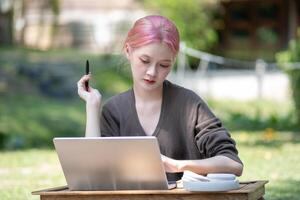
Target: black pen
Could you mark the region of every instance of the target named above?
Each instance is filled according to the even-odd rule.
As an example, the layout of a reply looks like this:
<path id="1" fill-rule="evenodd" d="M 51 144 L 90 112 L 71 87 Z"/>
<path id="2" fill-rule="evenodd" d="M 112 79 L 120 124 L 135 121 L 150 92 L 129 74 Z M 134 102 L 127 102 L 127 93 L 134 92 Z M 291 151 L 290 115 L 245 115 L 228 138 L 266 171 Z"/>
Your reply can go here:
<path id="1" fill-rule="evenodd" d="M 88 75 L 90 71 L 89 68 L 89 62 L 90 61 L 86 60 L 86 75 Z M 88 91 L 89 86 L 89 82 L 87 81 L 86 80 L 85 85 L 86 91 Z"/>

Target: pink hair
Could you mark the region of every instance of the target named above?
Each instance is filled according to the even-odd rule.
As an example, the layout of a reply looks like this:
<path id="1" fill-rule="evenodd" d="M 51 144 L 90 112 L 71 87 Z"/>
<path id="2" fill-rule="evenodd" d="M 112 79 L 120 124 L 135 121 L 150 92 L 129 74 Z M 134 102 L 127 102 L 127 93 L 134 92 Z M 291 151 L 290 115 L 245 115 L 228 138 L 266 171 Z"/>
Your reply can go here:
<path id="1" fill-rule="evenodd" d="M 156 15 L 151 15 L 138 19 L 128 33 L 127 37 L 124 44 L 129 44 L 130 47 L 134 49 L 154 42 L 166 43 L 173 52 L 175 57 L 179 50 L 179 33 L 174 23 L 168 19 L 162 16 Z"/>

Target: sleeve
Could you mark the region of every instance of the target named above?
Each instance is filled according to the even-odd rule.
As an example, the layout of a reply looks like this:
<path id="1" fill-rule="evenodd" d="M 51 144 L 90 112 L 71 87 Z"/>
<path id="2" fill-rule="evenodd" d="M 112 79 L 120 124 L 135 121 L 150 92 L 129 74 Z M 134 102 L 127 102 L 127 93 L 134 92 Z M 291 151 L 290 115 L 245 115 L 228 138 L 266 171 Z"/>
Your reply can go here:
<path id="1" fill-rule="evenodd" d="M 114 110 L 113 106 L 107 104 L 103 106 L 100 119 L 100 124 L 101 136 L 104 137 L 111 137 L 120 135 L 120 122 L 117 116 L 117 112 L 114 112 Z"/>
<path id="2" fill-rule="evenodd" d="M 225 156 L 242 164 L 243 164 L 238 156 L 238 152 L 236 148 L 236 143 L 231 137 L 227 130 L 223 127 L 221 121 L 212 113 L 208 107 L 203 101 L 198 104 L 196 124 L 195 127 L 195 138 L 196 144 L 199 150 L 201 155 L 206 158 L 215 157 L 213 156 L 221 155 Z"/>

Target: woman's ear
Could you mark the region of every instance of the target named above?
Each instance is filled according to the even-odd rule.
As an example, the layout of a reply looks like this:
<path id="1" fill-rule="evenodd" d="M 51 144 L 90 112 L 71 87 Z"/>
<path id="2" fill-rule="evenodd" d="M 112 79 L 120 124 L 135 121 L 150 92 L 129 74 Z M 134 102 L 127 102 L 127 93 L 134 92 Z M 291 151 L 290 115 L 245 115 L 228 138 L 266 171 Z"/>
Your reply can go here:
<path id="1" fill-rule="evenodd" d="M 131 49 L 130 45 L 127 43 L 125 45 L 125 53 L 128 60 L 130 59 Z"/>

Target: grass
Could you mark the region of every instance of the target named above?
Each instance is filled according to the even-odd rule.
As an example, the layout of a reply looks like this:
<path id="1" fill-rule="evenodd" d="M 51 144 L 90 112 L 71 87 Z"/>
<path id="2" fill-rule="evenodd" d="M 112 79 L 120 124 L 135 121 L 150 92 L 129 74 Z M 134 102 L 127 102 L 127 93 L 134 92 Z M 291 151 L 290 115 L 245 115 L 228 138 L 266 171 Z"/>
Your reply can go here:
<path id="1" fill-rule="evenodd" d="M 300 180 L 300 175 L 297 170 L 300 169 L 300 135 L 298 134 L 287 132 L 271 132 L 267 131 L 265 132 L 241 132 L 234 134 L 234 136 L 238 143 L 238 147 L 240 152 L 240 156 L 244 163 L 244 173 L 240 180 L 254 180 L 261 179 L 270 181 L 266 187 L 266 199 L 297 199 L 300 194 L 300 190 L 299 186 Z"/>
<path id="2" fill-rule="evenodd" d="M 13 98 L 6 98 L 4 99 L 0 98 L 0 137 L 2 134 L 2 141 L 0 145 L 5 149 L 13 149 L 39 147 L 48 147 L 52 145 L 52 138 L 56 136 L 81 136 L 84 131 L 85 115 L 85 107 L 83 102 L 79 98 L 72 101 L 60 101 L 40 96 L 29 96 L 21 95 Z"/>
<path id="3" fill-rule="evenodd" d="M 237 142 L 240 156 L 244 163 L 244 171 L 240 181 L 257 180 L 267 180 L 271 181 L 266 186 L 266 193 L 265 198 L 278 200 L 283 199 L 296 200 L 300 194 L 300 189 L 298 186 L 300 182 L 300 175 L 298 171 L 300 168 L 300 135 L 295 135 L 295 133 L 287 132 L 235 132 L 231 134 Z M 15 199 L 38 199 L 38 196 L 31 196 L 31 191 L 64 185 L 66 184 L 56 153 L 52 150 L 38 149 L 30 149 L 19 151 L 4 151 L 0 152 L 0 197 L 2 200 Z"/>
<path id="4" fill-rule="evenodd" d="M 126 65 L 125 59 L 119 55 L 99 55 L 77 50 L 66 50 L 40 51 L 18 48 L 0 48 L 0 149 L 13 149 L 43 147 L 50 147 L 53 136 L 82 136 L 84 131 L 85 115 L 85 106 L 78 96 L 77 91 L 77 82 L 85 72 L 85 59 L 89 60 L 93 78 L 90 82 L 91 86 L 98 89 L 101 93 L 103 97 L 103 101 L 114 94 L 127 90 L 131 84 L 129 69 Z"/>
<path id="5" fill-rule="evenodd" d="M 90 83 L 102 92 L 104 99 L 114 94 L 127 89 L 131 84 L 128 68 L 123 68 L 124 62 L 119 56 L 109 55 L 100 56 L 72 50 L 42 52 L 25 49 L 0 49 L 0 148 L 5 150 L 0 150 L 0 199 L 39 199 L 31 195 L 31 191 L 58 186 L 66 184 L 58 159 L 52 145 L 52 137 L 57 136 L 81 136 L 84 131 L 85 115 L 84 103 L 79 99 L 76 93 L 76 82 L 82 74 L 85 60 L 89 58 L 94 78 Z M 300 194 L 300 190 L 298 186 L 300 182 L 300 175 L 297 170 L 300 169 L 300 134 L 296 133 L 297 127 L 293 104 L 289 102 L 255 101 L 251 102 L 239 102 L 228 100 L 207 102 L 216 114 L 221 119 L 237 141 L 240 156 L 244 163 L 244 172 L 240 180 L 256 180 L 261 179 L 271 181 L 266 187 L 266 199 L 296 199 Z M 70 96 L 61 97 L 57 91 L 62 91 Z M 41 147 L 47 149 L 36 149 Z"/>
<path id="6" fill-rule="evenodd" d="M 31 196 L 31 191 L 41 188 L 57 186 L 66 184 L 63 175 L 62 171 L 59 164 L 57 156 L 53 150 L 44 150 L 30 149 L 32 150 L 16 151 L 8 151 L 0 153 L 0 174 L 1 178 L 0 187 L 0 197 L 2 200 L 15 199 L 38 199 L 38 196 Z"/>
<path id="7" fill-rule="evenodd" d="M 208 100 L 209 105 L 217 116 L 221 118 L 226 128 L 232 131 L 237 131 L 248 130 L 255 131 L 264 130 L 270 128 L 280 131 L 297 131 L 297 122 L 294 104 L 291 100 L 282 102 L 280 101 L 278 102 L 270 100 L 253 100 L 249 101 L 227 100 Z"/>

